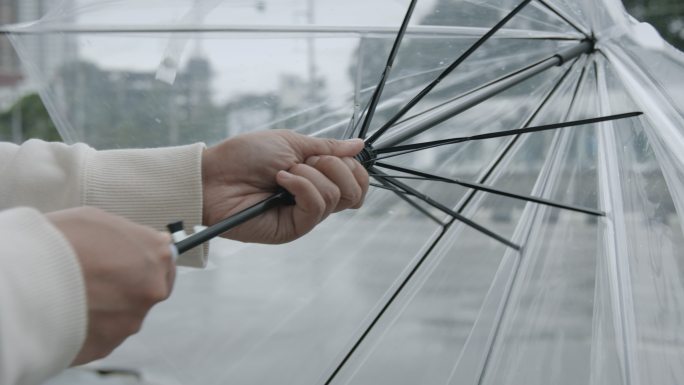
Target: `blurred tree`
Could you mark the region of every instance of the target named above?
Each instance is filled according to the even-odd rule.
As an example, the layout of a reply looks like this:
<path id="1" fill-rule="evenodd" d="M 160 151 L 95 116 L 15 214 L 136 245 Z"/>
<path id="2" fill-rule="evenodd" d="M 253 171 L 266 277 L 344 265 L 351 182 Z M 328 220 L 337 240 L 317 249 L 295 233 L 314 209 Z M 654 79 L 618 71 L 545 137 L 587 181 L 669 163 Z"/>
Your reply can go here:
<path id="1" fill-rule="evenodd" d="M 17 101 L 10 109 L 4 112 L 0 113 L 0 140 L 20 142 L 31 138 L 35 138 L 50 141 L 55 141 L 60 140 L 60 136 L 47 111 L 40 98 L 37 94 L 30 94 Z"/>
<path id="2" fill-rule="evenodd" d="M 663 37 L 680 50 L 684 50 L 684 2 L 681 0 L 624 0 L 625 7 L 638 20 L 650 23 L 660 32 Z"/>

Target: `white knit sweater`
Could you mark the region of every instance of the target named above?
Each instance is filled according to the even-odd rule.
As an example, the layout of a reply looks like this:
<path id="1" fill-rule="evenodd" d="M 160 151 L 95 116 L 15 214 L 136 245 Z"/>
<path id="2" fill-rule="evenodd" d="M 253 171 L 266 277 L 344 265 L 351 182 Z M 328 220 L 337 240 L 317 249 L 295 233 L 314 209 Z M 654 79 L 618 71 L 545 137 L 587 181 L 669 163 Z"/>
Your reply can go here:
<path id="1" fill-rule="evenodd" d="M 202 222 L 201 154 L 204 147 L 200 144 L 181 147 L 159 149 L 96 151 L 83 144 L 71 146 L 32 140 L 20 146 L 0 142 L 0 385 L 37 385 L 67 367 L 73 360 L 84 342 L 87 325 L 87 313 L 84 282 L 76 256 L 67 241 L 42 213 L 78 206 L 95 206 L 160 230 L 169 222 L 183 220 L 189 228 Z M 194 266 L 203 266 L 206 252 L 199 248 L 193 253 L 182 257 L 178 263 Z"/>

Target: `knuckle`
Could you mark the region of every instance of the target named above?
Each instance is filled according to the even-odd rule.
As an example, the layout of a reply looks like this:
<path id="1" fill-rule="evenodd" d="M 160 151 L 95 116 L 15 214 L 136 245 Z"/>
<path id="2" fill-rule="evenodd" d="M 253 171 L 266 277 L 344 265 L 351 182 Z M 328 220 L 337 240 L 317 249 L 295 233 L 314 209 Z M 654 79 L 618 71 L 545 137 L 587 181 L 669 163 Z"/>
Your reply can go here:
<path id="1" fill-rule="evenodd" d="M 290 130 L 284 129 L 279 129 L 271 131 L 275 134 L 278 135 L 286 139 L 292 139 L 296 137 L 296 133 Z"/>
<path id="2" fill-rule="evenodd" d="M 340 190 L 337 186 L 331 186 L 330 188 L 326 189 L 326 190 L 323 194 L 323 196 L 325 200 L 327 206 L 336 206 L 339 201 L 340 201 L 342 194 Z"/>
<path id="3" fill-rule="evenodd" d="M 326 202 L 324 197 L 320 197 L 313 202 L 312 207 L 315 211 L 315 215 L 319 217 L 321 217 L 325 214 L 327 206 Z"/>
<path id="4" fill-rule="evenodd" d="M 170 242 L 163 242 L 163 244 L 158 246 L 158 248 L 157 255 L 159 260 L 164 266 L 168 266 L 172 261 Z"/>
<path id="5" fill-rule="evenodd" d="M 301 176 L 302 172 L 306 169 L 307 166 L 298 163 L 291 167 L 292 168 L 288 171 L 291 173 L 296 175 Z"/>
<path id="6" fill-rule="evenodd" d="M 103 347 L 97 350 L 92 356 L 93 359 L 96 360 L 102 359 L 108 356 L 118 345 L 114 346 L 108 347 Z"/>
<path id="7" fill-rule="evenodd" d="M 355 159 L 350 157 L 345 157 L 343 160 L 344 162 L 347 166 L 352 172 L 356 172 L 358 168 L 361 168 L 361 166 L 359 162 Z"/>
<path id="8" fill-rule="evenodd" d="M 359 201 L 354 204 L 351 208 L 354 209 L 358 209 L 362 207 L 364 202 L 365 198 L 363 195 L 359 200 Z"/>
<path id="9" fill-rule="evenodd" d="M 355 205 L 361 201 L 363 196 L 363 192 L 360 186 L 354 186 L 349 192 L 346 199 L 352 203 L 352 205 Z"/>
<path id="10" fill-rule="evenodd" d="M 363 168 L 364 167 L 359 167 L 359 170 L 361 170 L 360 174 L 360 178 L 362 182 L 366 185 L 369 183 L 370 177 L 368 171 Z"/>
<path id="11" fill-rule="evenodd" d="M 147 308 L 151 306 L 168 298 L 169 293 L 164 284 L 160 283 L 154 285 L 146 291 L 144 298 L 144 302 Z"/>
<path id="12" fill-rule="evenodd" d="M 317 162 L 311 167 L 313 167 L 320 172 L 325 175 L 329 174 L 330 168 L 331 170 L 332 164 L 331 157 L 329 156 L 319 156 Z"/>
<path id="13" fill-rule="evenodd" d="M 322 155 L 321 157 L 321 161 L 322 161 L 324 165 L 329 166 L 336 165 L 338 161 L 340 161 L 341 160 L 337 157 L 329 155 Z"/>
<path id="14" fill-rule="evenodd" d="M 328 139 L 323 139 L 325 145 L 327 150 L 330 152 L 332 152 L 335 147 L 338 146 L 338 142 L 336 140 L 327 138 Z"/>
<path id="15" fill-rule="evenodd" d="M 142 326 L 142 318 L 135 318 L 126 324 L 125 331 L 126 335 L 128 336 L 136 334 L 141 330 Z"/>
<path id="16" fill-rule="evenodd" d="M 325 156 L 321 159 L 324 161 L 323 166 L 324 166 L 329 170 L 339 170 L 348 169 L 348 168 L 342 159 L 339 158 L 334 156 Z"/>

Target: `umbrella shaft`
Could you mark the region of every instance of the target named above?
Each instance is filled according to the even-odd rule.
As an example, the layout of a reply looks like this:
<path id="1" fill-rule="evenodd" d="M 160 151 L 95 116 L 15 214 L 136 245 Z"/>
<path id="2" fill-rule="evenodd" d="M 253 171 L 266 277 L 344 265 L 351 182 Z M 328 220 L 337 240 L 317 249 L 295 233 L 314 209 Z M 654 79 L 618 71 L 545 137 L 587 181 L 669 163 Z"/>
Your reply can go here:
<path id="1" fill-rule="evenodd" d="M 291 194 L 283 190 L 250 207 L 231 216 L 216 224 L 211 226 L 204 230 L 194 234 L 182 240 L 176 244 L 179 254 L 182 254 L 189 250 L 222 234 L 275 207 L 294 204 L 293 199 Z"/>
<path id="2" fill-rule="evenodd" d="M 591 52 L 594 46 L 593 41 L 585 40 L 579 44 L 559 52 L 544 60 L 523 70 L 518 71 L 498 82 L 494 83 L 463 98 L 446 105 L 435 113 L 421 120 L 409 121 L 399 125 L 396 130 L 396 134 L 380 139 L 374 147 L 378 149 L 393 147 L 420 134 L 425 131 L 469 109 L 516 85 L 553 67 L 558 66 L 583 54 Z"/>

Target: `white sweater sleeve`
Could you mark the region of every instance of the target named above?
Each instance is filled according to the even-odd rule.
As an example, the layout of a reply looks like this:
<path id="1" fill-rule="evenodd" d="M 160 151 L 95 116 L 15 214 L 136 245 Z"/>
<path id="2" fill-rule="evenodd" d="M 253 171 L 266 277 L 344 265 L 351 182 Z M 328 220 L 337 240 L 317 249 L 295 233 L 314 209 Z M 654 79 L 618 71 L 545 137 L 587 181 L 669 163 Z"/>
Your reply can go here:
<path id="1" fill-rule="evenodd" d="M 0 210 L 21 206 L 34 208 L 44 213 L 79 206 L 94 206 L 162 231 L 168 223 L 183 220 L 189 230 L 202 222 L 202 208 L 201 154 L 204 148 L 203 144 L 167 148 L 149 149 L 97 151 L 83 144 L 70 146 L 59 143 L 48 143 L 37 140 L 31 140 L 20 146 L 0 142 Z M 179 265 L 202 267 L 206 261 L 206 248 L 197 248 L 179 258 Z"/>
<path id="2" fill-rule="evenodd" d="M 202 222 L 201 156 L 204 146 L 200 144 L 161 149 L 97 151 L 83 144 L 70 146 L 33 140 L 19 146 L 0 142 L 0 385 L 37 384 L 68 366 L 79 350 L 85 338 L 87 313 L 84 284 L 75 254 L 68 243 L 42 213 L 78 206 L 95 206 L 162 231 L 168 222 L 183 220 L 189 228 Z M 198 248 L 179 259 L 179 264 L 204 266 L 206 249 Z"/>
<path id="3" fill-rule="evenodd" d="M 79 351 L 85 339 L 87 324 L 87 314 L 84 284 L 79 264 L 69 244 L 41 213 L 33 209 L 22 208 L 0 212 L 0 324 L 0 385 L 29 385 L 38 384 L 69 366 Z"/>

